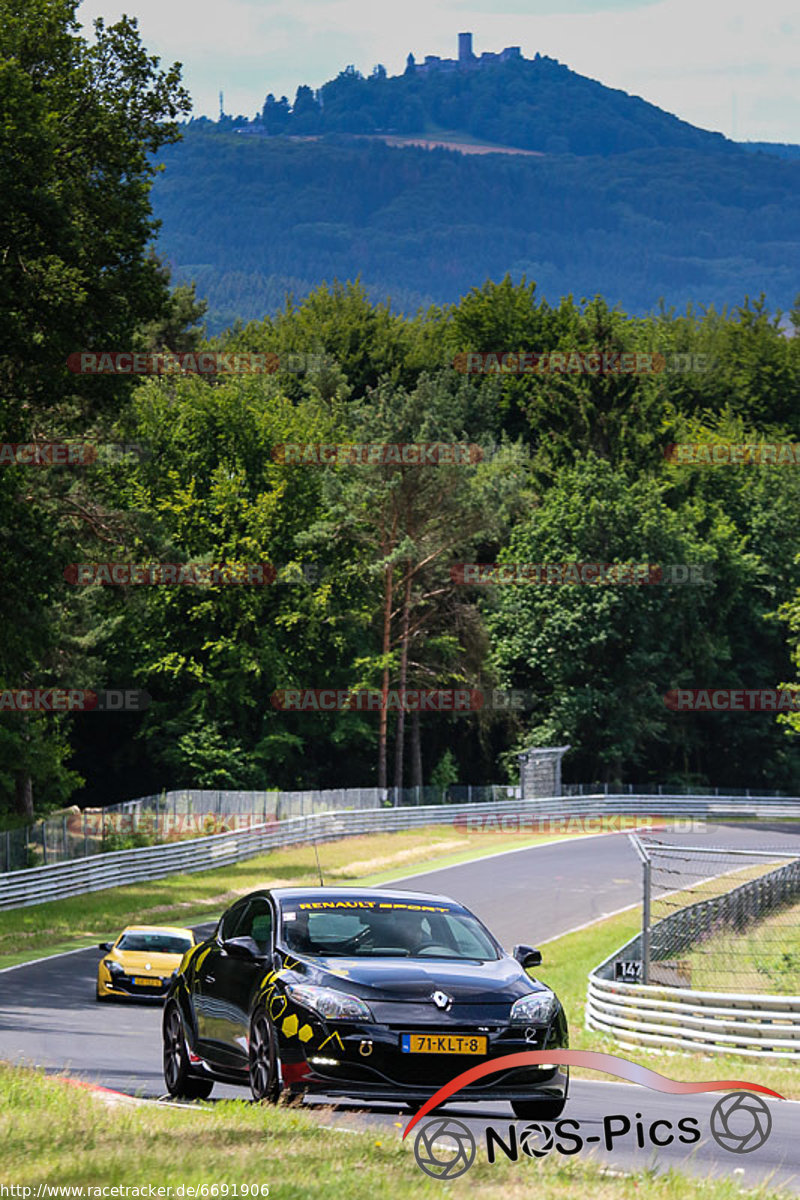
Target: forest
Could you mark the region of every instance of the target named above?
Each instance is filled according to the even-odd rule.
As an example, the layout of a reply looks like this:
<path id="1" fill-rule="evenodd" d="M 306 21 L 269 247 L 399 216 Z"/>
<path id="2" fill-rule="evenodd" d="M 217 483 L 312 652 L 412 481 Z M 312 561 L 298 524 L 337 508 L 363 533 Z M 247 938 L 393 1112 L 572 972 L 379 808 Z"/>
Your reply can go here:
<path id="1" fill-rule="evenodd" d="M 492 270 L 458 216 L 492 204 L 512 228 L 524 208 L 525 171 L 553 171 L 504 161 L 486 191 L 455 155 L 425 157 L 442 175 L 426 182 L 416 152 L 327 147 L 320 153 L 339 185 L 297 202 L 308 159 L 276 138 L 273 209 L 250 212 L 287 273 L 325 269 L 325 236 L 309 247 L 320 213 L 337 230 L 359 209 L 362 223 L 380 198 L 389 213 L 396 162 L 416 187 L 417 209 L 398 202 L 377 246 L 425 287 L 414 220 L 429 212 L 450 225 L 455 300 L 429 303 L 413 314 L 371 295 L 364 281 L 318 283 L 257 318 L 208 329 L 204 288 L 172 277 L 150 199 L 158 161 L 183 152 L 199 166 L 215 143 L 208 193 L 227 179 L 228 155 L 243 169 L 237 203 L 248 204 L 244 156 L 272 141 L 200 132 L 176 144 L 190 106 L 176 66 L 162 68 L 143 53 L 135 23 L 124 19 L 86 44 L 67 0 L 46 0 L 49 37 L 13 15 L 0 32 L 6 67 L 0 109 L 8 135 L 0 162 L 0 244 L 13 247 L 0 270 L 0 389 L 4 454 L 0 472 L 0 810 L 21 820 L 69 802 L 103 804 L 174 787 L 276 788 L 504 782 L 515 778 L 521 748 L 569 744 L 564 780 L 798 789 L 798 712 L 684 710 L 670 700 L 677 689 L 794 689 L 800 665 L 800 479 L 795 454 L 740 456 L 735 448 L 800 442 L 800 300 L 772 304 L 756 281 L 770 276 L 747 237 L 773 236 L 772 270 L 788 278 L 790 163 L 735 152 L 693 162 L 694 191 L 716 194 L 726 163 L 744 188 L 729 200 L 740 254 L 752 253 L 752 285 L 718 306 L 699 280 L 693 305 L 634 312 L 618 302 L 613 279 L 585 295 L 553 292 L 535 269 L 518 277 Z M 287 704 L 286 695 L 461 691 L 493 699 L 461 710 Z M 148 693 L 148 705 L 118 711 L 15 707 L 14 696 L 50 689 Z M 249 228 L 230 202 L 220 263 L 243 269 Z M 552 228 L 581 219 L 581 201 L 549 174 Z M 679 249 L 680 216 L 665 173 L 650 198 Z M 623 209 L 641 176 L 621 174 L 624 156 L 609 164 L 605 185 Z M 349 173 L 356 153 L 370 162 L 371 190 L 361 193 Z M 285 229 L 305 223 L 308 259 L 295 259 Z M 456 451 L 339 453 L 335 447 L 432 447 Z M 637 253 L 628 256 L 645 286 L 658 272 Z M 723 448 L 721 455 L 676 453 L 683 443 Z M 105 372 L 100 354 L 116 354 L 121 373 Z M 542 253 L 556 254 L 558 240 L 544 231 Z"/>
<path id="2" fill-rule="evenodd" d="M 317 141 L 242 135 L 224 125 L 194 122 L 183 128 L 182 142 L 163 148 L 157 159 L 166 166 L 153 183 L 153 210 L 162 223 L 158 245 L 177 282 L 192 283 L 209 302 L 208 328 L 217 334 L 237 320 L 257 319 L 282 309 L 287 292 L 301 299 L 322 282 L 360 279 L 370 297 L 410 316 L 432 304 L 451 303 L 488 278 L 536 279 L 540 293 L 556 304 L 562 296 L 604 296 L 609 304 L 640 315 L 657 310 L 661 300 L 682 310 L 699 299 L 720 309 L 763 291 L 772 307 L 790 308 L 795 298 L 800 221 L 796 197 L 800 188 L 800 162 L 722 145 L 671 144 L 610 154 L 464 155 L 453 150 L 395 146 L 351 134 L 330 134 Z"/>

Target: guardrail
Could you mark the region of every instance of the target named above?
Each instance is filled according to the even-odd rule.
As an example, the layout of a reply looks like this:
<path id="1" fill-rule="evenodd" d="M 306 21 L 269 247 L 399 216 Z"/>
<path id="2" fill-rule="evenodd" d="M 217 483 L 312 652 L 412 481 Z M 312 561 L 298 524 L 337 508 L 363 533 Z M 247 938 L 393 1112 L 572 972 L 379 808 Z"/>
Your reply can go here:
<path id="1" fill-rule="evenodd" d="M 603 979 L 590 972 L 584 1022 L 590 1030 L 613 1035 L 620 1047 L 631 1049 L 649 1047 L 787 1059 L 800 1062 L 800 996 L 753 995 L 708 992 L 653 985 L 634 984 Z"/>
<path id="2" fill-rule="evenodd" d="M 800 890 L 800 861 L 794 861 L 727 893 L 687 906 L 660 921 L 649 930 L 650 946 L 645 946 L 641 932 L 589 972 L 584 1024 L 591 1030 L 612 1035 L 622 1048 L 651 1047 L 800 1060 L 800 996 L 716 992 L 648 983 L 633 983 L 613 978 L 616 963 L 627 960 L 637 962 L 653 956 L 652 965 L 672 954 L 686 949 L 716 926 L 743 928 L 768 906 L 793 899 Z"/>
<path id="3" fill-rule="evenodd" d="M 402 788 L 358 787 L 303 791 L 206 789 L 185 789 L 166 791 L 99 808 L 69 808 L 33 824 L 0 831 L 0 873 L 44 866 L 122 849 L 122 838 L 139 838 L 133 845 L 153 844 L 253 827 L 268 822 L 335 811 L 370 810 L 384 807 L 423 806 L 465 802 L 505 801 L 521 797 L 518 785 L 469 786 L 444 788 L 433 786 Z"/>
<path id="4" fill-rule="evenodd" d="M 0 910 L 23 907 L 112 887 L 182 873 L 193 873 L 228 865 L 286 845 L 334 840 L 347 836 L 420 827 L 435 824 L 454 824 L 467 830 L 535 830 L 542 820 L 553 833 L 601 832 L 610 815 L 694 817 L 800 815 L 800 799 L 788 798 L 748 801 L 745 808 L 740 797 L 659 797 L 657 806 L 649 796 L 598 796 L 569 800 L 560 797 L 538 800 L 513 800 L 488 803 L 384 809 L 320 814 L 268 823 L 242 831 L 212 835 L 180 842 L 100 854 L 71 862 L 59 863 L 0 875 Z M 569 828 L 576 818 L 591 818 L 594 824 Z"/>

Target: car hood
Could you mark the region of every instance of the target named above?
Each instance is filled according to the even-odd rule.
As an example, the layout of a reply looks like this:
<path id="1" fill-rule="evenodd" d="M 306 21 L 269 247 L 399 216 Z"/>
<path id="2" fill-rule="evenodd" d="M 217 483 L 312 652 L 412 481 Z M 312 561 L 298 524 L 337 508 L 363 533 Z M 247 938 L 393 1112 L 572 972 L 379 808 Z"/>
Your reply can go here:
<path id="1" fill-rule="evenodd" d="M 331 957 L 305 961 L 308 982 L 350 991 L 366 1000 L 416 1003 L 429 1001 L 434 991 L 443 991 L 456 1003 L 504 1003 L 546 988 L 530 978 L 516 960 L 508 958 L 486 963 L 440 959 L 380 959 Z"/>

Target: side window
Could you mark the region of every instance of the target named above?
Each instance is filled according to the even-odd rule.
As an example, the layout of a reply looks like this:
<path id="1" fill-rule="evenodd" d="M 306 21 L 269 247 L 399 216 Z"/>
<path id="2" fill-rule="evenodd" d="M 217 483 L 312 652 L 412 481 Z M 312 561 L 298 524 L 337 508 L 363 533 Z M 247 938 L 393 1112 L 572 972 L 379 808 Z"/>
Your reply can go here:
<path id="1" fill-rule="evenodd" d="M 220 929 L 220 939 L 225 941 L 240 934 L 239 926 L 244 916 L 247 905 L 243 903 L 239 903 L 231 908 L 228 913 L 223 916 Z"/>
<path id="2" fill-rule="evenodd" d="M 247 908 L 242 920 L 237 927 L 235 935 L 239 937 L 249 936 L 257 943 L 260 951 L 266 955 L 271 950 L 272 924 L 272 913 L 270 903 L 263 897 L 258 897 L 251 902 Z"/>

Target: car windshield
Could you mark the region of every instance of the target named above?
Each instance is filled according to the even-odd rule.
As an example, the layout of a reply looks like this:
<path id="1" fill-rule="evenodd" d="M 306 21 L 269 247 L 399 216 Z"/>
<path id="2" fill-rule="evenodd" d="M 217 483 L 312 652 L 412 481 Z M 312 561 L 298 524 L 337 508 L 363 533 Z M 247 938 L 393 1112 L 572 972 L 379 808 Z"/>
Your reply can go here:
<path id="1" fill-rule="evenodd" d="M 477 961 L 490 961 L 499 959 L 497 948 L 478 921 L 470 914 L 443 904 L 424 904 L 387 898 L 386 902 L 355 900 L 318 901 L 293 898 L 282 903 L 283 937 L 288 949 L 307 956 L 441 958 Z"/>
<path id="2" fill-rule="evenodd" d="M 117 950 L 151 953 L 182 954 L 189 950 L 193 944 L 190 938 L 176 934 L 135 932 L 123 934 L 116 946 Z"/>

